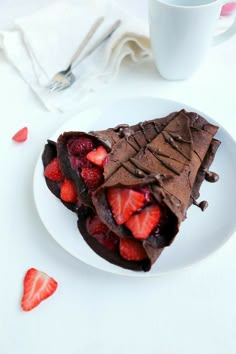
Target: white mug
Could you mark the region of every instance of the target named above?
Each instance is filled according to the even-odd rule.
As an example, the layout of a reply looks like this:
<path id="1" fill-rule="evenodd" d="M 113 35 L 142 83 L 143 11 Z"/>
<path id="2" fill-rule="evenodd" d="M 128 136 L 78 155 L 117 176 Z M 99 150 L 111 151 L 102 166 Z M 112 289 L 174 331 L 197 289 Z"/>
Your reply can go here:
<path id="1" fill-rule="evenodd" d="M 161 76 L 169 80 L 183 80 L 189 78 L 199 67 L 204 58 L 211 43 L 216 44 L 220 43 L 236 32 L 236 20 L 233 24 L 227 31 L 213 38 L 214 32 L 220 13 L 222 5 L 230 1 L 212 0 L 149 0 L 149 16 L 151 44 L 155 62 Z"/>

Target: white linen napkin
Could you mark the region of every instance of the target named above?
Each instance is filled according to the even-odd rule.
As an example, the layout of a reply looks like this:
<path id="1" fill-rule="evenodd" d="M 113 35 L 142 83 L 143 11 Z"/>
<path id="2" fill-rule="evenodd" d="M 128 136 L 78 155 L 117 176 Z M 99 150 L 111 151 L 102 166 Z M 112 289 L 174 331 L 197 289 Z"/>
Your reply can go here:
<path id="1" fill-rule="evenodd" d="M 124 58 L 130 56 L 132 60 L 137 61 L 151 54 L 147 27 L 139 20 L 119 7 L 117 3 L 106 0 L 78 0 L 76 5 L 67 1 L 55 3 L 29 16 L 16 20 L 14 27 L 11 31 L 0 32 L 0 46 L 4 51 L 9 61 L 28 84 L 48 110 L 66 112 L 76 110 L 89 92 L 93 92 L 103 84 L 115 77 Z M 73 55 L 95 21 L 103 17 L 105 18 L 84 50 L 86 52 L 89 48 L 103 32 L 117 20 L 121 19 L 121 26 L 92 54 L 72 69 L 78 80 L 70 87 L 63 91 L 55 93 L 49 93 L 47 86 L 51 78 L 59 71 L 66 69 Z"/>

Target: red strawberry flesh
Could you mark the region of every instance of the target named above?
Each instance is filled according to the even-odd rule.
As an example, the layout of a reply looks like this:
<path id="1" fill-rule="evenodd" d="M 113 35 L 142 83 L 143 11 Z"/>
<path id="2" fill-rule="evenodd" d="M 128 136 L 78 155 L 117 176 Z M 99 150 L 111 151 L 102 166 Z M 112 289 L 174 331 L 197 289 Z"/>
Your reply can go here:
<path id="1" fill-rule="evenodd" d="M 147 255 L 143 247 L 140 242 L 134 239 L 126 238 L 122 238 L 121 240 L 120 238 L 120 243 L 119 247 L 120 251 L 120 255 L 125 259 L 131 261 L 139 261 L 143 260 L 147 258 Z"/>
<path id="2" fill-rule="evenodd" d="M 54 158 L 46 167 L 44 171 L 44 175 L 49 179 L 56 182 L 61 182 L 64 178 L 64 177 L 60 169 L 59 162 L 58 158 Z"/>
<path id="3" fill-rule="evenodd" d="M 96 165 L 101 167 L 104 166 L 107 161 L 107 158 L 108 154 L 106 150 L 103 146 L 99 146 L 96 150 L 90 151 L 86 156 L 86 157 L 88 160 Z"/>
<path id="4" fill-rule="evenodd" d="M 145 196 L 141 193 L 129 188 L 115 187 L 113 188 L 108 188 L 107 193 L 108 202 L 111 208 L 112 213 L 115 220 L 118 225 L 120 225 L 126 222 L 132 214 L 138 210 L 143 207 L 145 200 Z"/>
<path id="5" fill-rule="evenodd" d="M 24 127 L 21 129 L 16 133 L 15 134 L 12 138 L 14 141 L 20 143 L 26 141 L 28 136 L 28 128 L 26 127 Z"/>
<path id="6" fill-rule="evenodd" d="M 30 268 L 27 272 L 24 279 L 24 290 L 22 299 L 21 306 L 24 311 L 30 311 L 50 296 L 56 291 L 58 285 L 56 281 L 45 273 L 38 270 L 34 268 Z"/>
<path id="7" fill-rule="evenodd" d="M 77 202 L 78 197 L 77 194 L 76 188 L 72 180 L 68 179 L 65 179 L 62 184 L 60 194 L 61 199 L 66 202 L 74 203 Z"/>
<path id="8" fill-rule="evenodd" d="M 153 230 L 158 224 L 160 219 L 161 213 L 161 211 L 158 205 L 151 205 L 146 207 L 141 211 L 133 215 L 127 220 L 125 224 L 127 228 L 131 231 L 133 236 L 138 239 L 144 239 L 148 238 Z"/>

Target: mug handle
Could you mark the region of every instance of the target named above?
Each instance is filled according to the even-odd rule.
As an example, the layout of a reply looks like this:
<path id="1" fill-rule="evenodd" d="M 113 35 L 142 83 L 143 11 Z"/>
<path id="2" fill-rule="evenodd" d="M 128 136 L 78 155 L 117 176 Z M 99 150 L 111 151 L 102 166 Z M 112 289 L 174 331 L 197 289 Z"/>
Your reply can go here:
<path id="1" fill-rule="evenodd" d="M 236 34 L 236 10 L 233 11 L 234 15 L 234 21 L 230 27 L 224 32 L 218 35 L 216 35 L 213 39 L 213 43 L 212 43 L 214 46 L 220 44 L 225 41 L 232 37 L 232 36 Z M 223 1 L 223 4 L 226 4 L 230 2 L 228 1 L 224 1 L 226 0 Z"/>

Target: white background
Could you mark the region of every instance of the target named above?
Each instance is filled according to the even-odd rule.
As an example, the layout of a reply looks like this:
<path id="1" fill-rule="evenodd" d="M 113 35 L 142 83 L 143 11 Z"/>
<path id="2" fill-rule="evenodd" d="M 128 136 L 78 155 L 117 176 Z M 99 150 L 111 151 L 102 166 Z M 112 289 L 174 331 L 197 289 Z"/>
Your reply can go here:
<path id="1" fill-rule="evenodd" d="M 236 326 L 236 240 L 235 235 L 216 253 L 204 261 L 189 269 L 157 278 L 127 278 L 101 272 L 87 266 L 72 258 L 55 243 L 40 222 L 34 205 L 32 191 L 32 176 L 37 157 L 46 140 L 68 117 L 54 114 L 45 111 L 27 86 L 1 55 L 0 62 L 0 113 L 1 117 L 0 144 L 1 187 L 0 220 L 0 354 L 65 354 L 215 354 L 236 354 L 235 330 Z M 123 66 L 117 80 L 107 87 L 99 91 L 95 101 L 110 101 L 114 98 L 139 95 L 155 95 L 181 101 L 193 106 L 215 118 L 236 138 L 236 106 L 235 102 L 236 62 L 236 37 L 222 45 L 212 49 L 201 69 L 192 79 L 184 82 L 168 82 L 161 79 L 151 61 L 133 65 L 127 64 Z M 49 299 L 30 313 L 22 312 L 20 306 L 23 275 L 32 266 L 41 269 L 54 276 L 59 284 L 57 292 Z M 0 22 L 3 28 L 8 27 L 14 17 L 25 14 L 50 2 L 44 0 L 32 2 L 28 0 L 12 1 L 0 5 Z M 29 140 L 21 145 L 13 144 L 11 137 L 19 127 L 29 126 Z M 121 1 L 146 19 L 147 1 L 132 1 Z M 224 205 L 222 205 L 222 218 L 224 218 Z"/>

